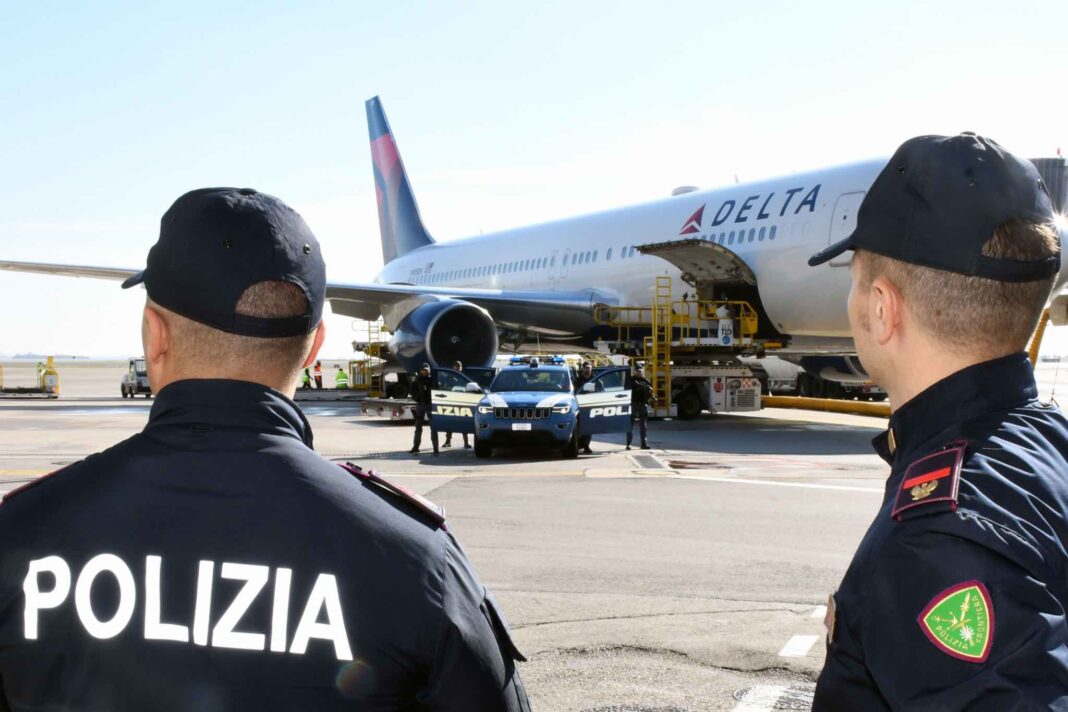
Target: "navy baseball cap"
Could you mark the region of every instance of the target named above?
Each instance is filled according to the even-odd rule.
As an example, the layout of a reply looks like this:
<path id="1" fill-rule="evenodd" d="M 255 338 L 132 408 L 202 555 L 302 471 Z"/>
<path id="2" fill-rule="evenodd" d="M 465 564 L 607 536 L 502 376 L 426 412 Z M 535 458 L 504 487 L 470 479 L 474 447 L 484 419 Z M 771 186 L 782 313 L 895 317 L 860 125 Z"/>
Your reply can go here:
<path id="1" fill-rule="evenodd" d="M 819 265 L 850 250 L 859 248 L 907 263 L 1005 282 L 1026 282 L 1052 277 L 1060 268 L 1060 254 L 1036 261 L 1001 259 L 982 255 L 983 247 L 1002 223 L 1015 219 L 1044 223 L 1054 222 L 1054 210 L 1046 187 L 1032 162 L 1016 157 L 991 140 L 969 132 L 950 137 L 928 135 L 910 139 L 901 145 L 871 186 L 858 211 L 857 226 L 850 236 L 810 257 L 809 266 Z"/>
<path id="2" fill-rule="evenodd" d="M 252 189 L 204 188 L 187 193 L 176 200 L 162 217 L 159 240 L 149 251 L 146 269 L 124 281 L 123 289 L 143 282 L 152 301 L 186 318 L 229 333 L 255 337 L 274 338 L 305 335 L 316 329 L 321 320 L 326 288 L 325 267 L 318 242 L 300 215 L 279 199 Z M 284 281 L 299 287 L 308 301 L 304 315 L 278 318 L 263 318 L 236 314 L 237 303 L 247 288 L 262 281 Z"/>

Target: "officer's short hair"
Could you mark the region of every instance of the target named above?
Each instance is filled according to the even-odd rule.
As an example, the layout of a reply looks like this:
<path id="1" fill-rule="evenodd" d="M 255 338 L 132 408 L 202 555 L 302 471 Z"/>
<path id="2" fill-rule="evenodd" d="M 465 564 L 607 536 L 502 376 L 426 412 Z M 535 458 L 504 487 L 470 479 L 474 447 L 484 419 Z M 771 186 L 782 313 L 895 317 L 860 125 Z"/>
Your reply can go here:
<path id="1" fill-rule="evenodd" d="M 952 347 L 966 350 L 975 355 L 991 357 L 1025 349 L 1049 297 L 1056 275 L 1029 282 L 1008 282 L 964 275 L 903 262 L 858 248 L 854 259 L 862 264 L 862 287 L 869 288 L 876 277 L 884 276 L 898 288 L 917 323 L 933 338 Z M 982 254 L 989 257 L 1023 261 L 1036 261 L 1057 254 L 1060 245 L 1054 225 L 1021 220 L 1010 220 L 1000 225 L 983 247 Z"/>
<path id="2" fill-rule="evenodd" d="M 265 371 L 287 377 L 301 368 L 315 335 L 315 331 L 305 335 L 276 338 L 251 337 L 227 333 L 168 311 L 168 321 L 177 355 L 182 359 L 190 363 L 241 365 L 251 372 L 261 373 Z M 236 314 L 264 318 L 290 317 L 304 314 L 307 310 L 307 300 L 301 289 L 292 283 L 277 281 L 266 281 L 253 284 L 243 292 L 235 308 Z"/>

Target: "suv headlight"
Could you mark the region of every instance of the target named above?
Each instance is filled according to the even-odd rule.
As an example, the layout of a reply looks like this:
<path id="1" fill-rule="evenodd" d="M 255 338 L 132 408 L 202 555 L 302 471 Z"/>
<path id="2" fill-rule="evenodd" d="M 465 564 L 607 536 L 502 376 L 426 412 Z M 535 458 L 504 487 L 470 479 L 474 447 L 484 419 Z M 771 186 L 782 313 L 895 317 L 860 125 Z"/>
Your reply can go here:
<path id="1" fill-rule="evenodd" d="M 480 414 L 489 414 L 493 413 L 494 409 L 492 406 L 487 406 L 481 405 L 477 407 Z"/>
<path id="2" fill-rule="evenodd" d="M 566 404 L 568 405 L 556 406 L 552 407 L 552 412 L 558 414 L 568 414 L 571 410 L 571 404 Z"/>

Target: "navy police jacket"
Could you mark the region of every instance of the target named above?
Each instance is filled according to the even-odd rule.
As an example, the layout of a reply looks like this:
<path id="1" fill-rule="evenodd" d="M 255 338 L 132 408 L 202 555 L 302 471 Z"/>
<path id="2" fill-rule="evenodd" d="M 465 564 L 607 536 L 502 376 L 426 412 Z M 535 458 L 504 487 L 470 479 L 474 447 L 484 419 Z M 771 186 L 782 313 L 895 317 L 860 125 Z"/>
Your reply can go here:
<path id="1" fill-rule="evenodd" d="M 173 383 L 159 393 L 144 432 L 6 496 L 0 508 L 0 710 L 72 712 L 282 710 L 480 710 L 510 712 L 530 709 L 514 661 L 520 659 L 499 610 L 434 509 L 355 468 L 349 472 L 315 454 L 308 420 L 290 400 L 267 387 L 240 381 L 192 380 Z"/>
<path id="2" fill-rule="evenodd" d="M 1031 365 L 1023 353 L 968 367 L 933 385 L 894 413 L 888 431 L 875 439 L 876 449 L 892 466 L 883 503 L 828 606 L 828 655 L 815 694 L 814 710 L 964 710 L 991 711 L 1068 709 L 1068 422 L 1057 408 L 1040 405 Z"/>

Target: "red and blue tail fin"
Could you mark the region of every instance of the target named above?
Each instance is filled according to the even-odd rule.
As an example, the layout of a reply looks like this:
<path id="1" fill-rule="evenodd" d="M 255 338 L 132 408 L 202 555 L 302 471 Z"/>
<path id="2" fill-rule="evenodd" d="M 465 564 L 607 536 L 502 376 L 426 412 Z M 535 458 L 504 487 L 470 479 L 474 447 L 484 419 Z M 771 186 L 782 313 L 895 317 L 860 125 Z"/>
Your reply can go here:
<path id="1" fill-rule="evenodd" d="M 417 248 L 434 243 L 424 226 L 405 170 L 379 97 L 375 96 L 366 102 L 366 108 L 374 177 L 378 207 L 384 264 Z"/>

